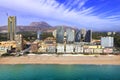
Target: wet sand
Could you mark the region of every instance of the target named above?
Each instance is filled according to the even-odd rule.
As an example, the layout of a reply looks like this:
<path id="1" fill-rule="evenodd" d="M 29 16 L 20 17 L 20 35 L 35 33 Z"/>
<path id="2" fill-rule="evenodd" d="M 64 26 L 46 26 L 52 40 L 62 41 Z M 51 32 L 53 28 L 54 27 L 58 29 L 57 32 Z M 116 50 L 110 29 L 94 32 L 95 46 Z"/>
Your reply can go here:
<path id="1" fill-rule="evenodd" d="M 90 64 L 101 65 L 105 65 L 103 64 L 108 65 L 120 65 L 120 54 L 119 56 L 113 55 L 109 56 L 111 55 L 97 55 L 99 56 L 91 55 L 87 56 L 89 55 L 58 55 L 60 56 L 56 55 L 28 55 L 28 56 L 12 57 L 0 57 L 0 64 Z"/>

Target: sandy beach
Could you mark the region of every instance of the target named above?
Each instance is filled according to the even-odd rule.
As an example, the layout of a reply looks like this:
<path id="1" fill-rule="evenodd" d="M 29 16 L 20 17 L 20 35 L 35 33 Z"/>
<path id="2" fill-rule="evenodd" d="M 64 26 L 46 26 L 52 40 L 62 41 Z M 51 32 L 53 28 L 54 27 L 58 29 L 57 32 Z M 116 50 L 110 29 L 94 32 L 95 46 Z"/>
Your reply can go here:
<path id="1" fill-rule="evenodd" d="M 0 57 L 0 64 L 90 64 L 101 65 L 105 64 L 106 65 L 120 65 L 120 56 L 110 55 L 97 55 L 99 56 L 91 55 L 87 56 L 89 55 L 58 55 L 60 56 L 56 55 L 49 55 L 45 54 L 47 55 L 30 55 L 26 56 L 14 57 Z"/>

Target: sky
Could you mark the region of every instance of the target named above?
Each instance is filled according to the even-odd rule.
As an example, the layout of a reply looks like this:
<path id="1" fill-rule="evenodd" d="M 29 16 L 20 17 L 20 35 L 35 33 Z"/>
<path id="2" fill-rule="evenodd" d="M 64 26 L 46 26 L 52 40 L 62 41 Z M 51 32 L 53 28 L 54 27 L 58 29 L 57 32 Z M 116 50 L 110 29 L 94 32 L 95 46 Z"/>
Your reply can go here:
<path id="1" fill-rule="evenodd" d="M 44 21 L 53 26 L 60 25 L 66 25 L 79 28 L 79 29 L 82 28 L 90 29 L 98 31 L 120 31 L 120 4 L 119 6 L 120 0 L 0 0 L 0 26 L 7 25 L 7 17 L 10 16 L 17 16 L 17 25 L 29 25 L 31 22 L 35 22 Z"/>

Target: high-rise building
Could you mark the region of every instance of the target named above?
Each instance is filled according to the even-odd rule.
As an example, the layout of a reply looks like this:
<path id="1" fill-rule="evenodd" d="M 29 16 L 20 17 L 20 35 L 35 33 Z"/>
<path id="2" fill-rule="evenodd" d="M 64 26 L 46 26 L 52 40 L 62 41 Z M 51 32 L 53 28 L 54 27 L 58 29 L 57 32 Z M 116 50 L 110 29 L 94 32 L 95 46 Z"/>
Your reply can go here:
<path id="1" fill-rule="evenodd" d="M 55 29 L 52 33 L 54 37 L 55 39 L 56 37 L 57 29 L 56 31 Z"/>
<path id="2" fill-rule="evenodd" d="M 81 39 L 80 41 L 84 41 L 86 34 L 86 29 L 80 29 Z"/>
<path id="3" fill-rule="evenodd" d="M 75 38 L 74 30 L 70 29 L 66 29 L 66 42 L 69 43 L 73 43 Z"/>
<path id="4" fill-rule="evenodd" d="M 37 39 L 40 40 L 41 38 L 40 39 L 41 34 L 41 31 L 37 31 Z"/>
<path id="5" fill-rule="evenodd" d="M 113 47 L 114 45 L 114 38 L 112 37 L 101 37 L 101 46 L 104 47 Z"/>
<path id="6" fill-rule="evenodd" d="M 83 41 L 88 42 L 92 42 L 92 30 L 88 30 L 85 36 L 85 40 Z"/>
<path id="7" fill-rule="evenodd" d="M 62 27 L 58 27 L 57 29 L 56 38 L 56 42 L 59 43 L 64 43 L 64 28 Z"/>
<path id="8" fill-rule="evenodd" d="M 16 28 L 16 16 L 9 16 L 8 19 L 8 39 L 12 41 L 13 40 L 15 40 Z"/>
<path id="9" fill-rule="evenodd" d="M 75 38 L 75 42 L 80 42 L 81 38 L 81 34 L 79 30 L 76 30 Z"/>

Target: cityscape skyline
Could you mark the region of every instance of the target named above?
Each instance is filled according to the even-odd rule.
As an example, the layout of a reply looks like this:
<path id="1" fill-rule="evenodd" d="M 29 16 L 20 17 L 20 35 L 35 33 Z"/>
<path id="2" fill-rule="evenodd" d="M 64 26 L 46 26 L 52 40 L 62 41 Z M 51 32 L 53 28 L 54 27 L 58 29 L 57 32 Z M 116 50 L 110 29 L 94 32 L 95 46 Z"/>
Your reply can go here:
<path id="1" fill-rule="evenodd" d="M 7 23 L 7 17 L 13 15 L 17 17 L 18 25 L 28 25 L 30 22 L 35 21 L 46 21 L 51 25 L 59 25 L 63 24 L 64 25 L 68 25 L 79 28 L 83 28 L 83 27 L 88 29 L 105 31 L 108 30 L 113 31 L 113 26 L 115 31 L 119 30 L 120 26 L 120 17 L 119 13 L 120 13 L 119 9 L 120 7 L 119 3 L 120 1 L 118 0 L 113 1 L 97 0 L 74 0 L 76 1 L 70 0 L 34 0 L 36 1 L 30 0 L 23 0 L 19 1 L 13 0 L 2 0 L 4 1 L 0 1 L 0 15 L 1 19 L 0 21 L 0 25 L 6 25 Z"/>

